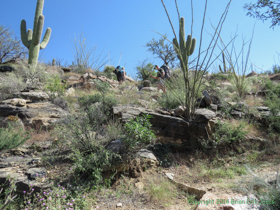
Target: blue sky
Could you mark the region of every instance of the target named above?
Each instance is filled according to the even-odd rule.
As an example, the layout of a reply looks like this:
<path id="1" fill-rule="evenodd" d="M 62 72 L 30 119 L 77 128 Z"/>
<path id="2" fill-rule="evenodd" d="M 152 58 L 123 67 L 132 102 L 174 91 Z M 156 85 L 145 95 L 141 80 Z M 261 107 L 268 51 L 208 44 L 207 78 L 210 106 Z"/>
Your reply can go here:
<path id="1" fill-rule="evenodd" d="M 63 59 L 61 63 L 70 65 L 74 59 L 71 49 L 72 42 L 74 35 L 78 36 L 82 31 L 86 37 L 89 44 L 97 47 L 96 55 L 103 53 L 103 57 L 110 58 L 110 64 L 115 66 L 120 65 L 125 66 L 128 74 L 134 77 L 136 73 L 136 68 L 143 60 L 148 59 L 150 63 L 161 65 L 161 61 L 157 59 L 147 50 L 146 43 L 154 38 L 159 40 L 160 36 L 154 30 L 162 34 L 167 34 L 168 39 L 172 40 L 174 36 L 164 9 L 160 0 L 68 0 L 45 0 L 43 13 L 45 19 L 43 35 L 49 26 L 52 30 L 51 40 L 45 49 L 40 51 L 40 61 L 49 62 L 54 58 L 59 59 Z M 242 46 L 242 37 L 245 37 L 247 41 L 251 38 L 254 25 L 256 22 L 254 37 L 252 44 L 250 58 L 249 62 L 264 70 L 270 70 L 273 64 L 279 64 L 278 54 L 280 47 L 279 37 L 280 27 L 276 26 L 274 30 L 270 28 L 271 22 L 269 21 L 263 22 L 250 17 L 246 16 L 246 12 L 243 8 L 244 4 L 252 1 L 250 0 L 233 0 L 221 34 L 221 36 L 226 44 L 238 29 L 235 44 L 236 49 L 240 50 Z M 15 33 L 18 38 L 20 38 L 20 23 L 22 19 L 26 19 L 27 29 L 33 29 L 33 25 L 36 5 L 37 0 L 1 0 L 0 24 L 11 28 Z M 208 33 L 213 34 L 213 30 L 209 21 L 216 25 L 226 5 L 227 0 L 208 0 L 208 4 L 202 49 L 205 49 L 211 37 Z M 200 31 L 205 0 L 194 0 L 194 20 L 193 37 L 197 38 L 198 44 L 200 39 Z M 181 16 L 184 16 L 186 20 L 186 34 L 190 34 L 191 19 L 190 0 L 177 0 Z M 179 30 L 178 25 L 178 16 L 176 10 L 175 4 L 173 0 L 164 0 L 177 34 Z M 212 66 L 211 71 L 217 71 L 217 65 L 221 63 L 218 61 Z M 262 71 L 255 67 L 254 71 Z M 198 53 L 198 46 L 194 53 Z M 215 53 L 219 53 L 218 47 Z"/>

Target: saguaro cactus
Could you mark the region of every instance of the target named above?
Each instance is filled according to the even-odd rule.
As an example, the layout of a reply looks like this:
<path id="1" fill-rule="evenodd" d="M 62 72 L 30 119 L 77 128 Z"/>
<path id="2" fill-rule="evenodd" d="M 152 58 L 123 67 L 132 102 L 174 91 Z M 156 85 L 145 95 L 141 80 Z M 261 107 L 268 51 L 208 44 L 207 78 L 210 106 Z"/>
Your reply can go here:
<path id="1" fill-rule="evenodd" d="M 51 33 L 51 28 L 47 28 L 47 29 L 42 42 L 40 44 L 44 22 L 44 17 L 42 13 L 43 11 L 44 0 L 38 0 L 37 3 L 35 14 L 33 30 L 29 29 L 27 33 L 26 28 L 26 21 L 23 19 L 21 22 L 21 38 L 22 42 L 29 50 L 29 55 L 28 64 L 34 68 L 36 67 L 38 59 L 40 49 L 44 49 L 47 45 L 49 41 Z"/>
<path id="2" fill-rule="evenodd" d="M 181 17 L 180 22 L 179 41 L 175 38 L 173 40 L 174 47 L 180 61 L 182 67 L 184 71 L 188 71 L 188 57 L 193 54 L 195 47 L 196 43 L 196 39 L 194 37 L 193 40 L 191 35 L 188 35 L 187 40 L 187 42 L 185 38 L 185 22 L 184 17 Z M 180 42 L 180 46 L 179 44 Z"/>

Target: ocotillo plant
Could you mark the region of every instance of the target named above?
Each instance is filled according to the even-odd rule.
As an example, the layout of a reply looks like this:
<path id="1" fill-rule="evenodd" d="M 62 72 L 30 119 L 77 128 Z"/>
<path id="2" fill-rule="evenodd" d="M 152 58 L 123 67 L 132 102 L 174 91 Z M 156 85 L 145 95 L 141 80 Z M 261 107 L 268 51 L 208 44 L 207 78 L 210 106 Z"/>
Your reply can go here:
<path id="1" fill-rule="evenodd" d="M 193 119 L 195 117 L 196 101 L 200 93 L 200 90 L 202 86 L 202 82 L 203 76 L 207 71 L 211 65 L 217 58 L 211 59 L 214 54 L 214 50 L 217 44 L 218 39 L 224 22 L 228 12 L 229 6 L 232 0 L 229 0 L 216 28 L 214 28 L 215 32 L 206 50 L 201 52 L 202 41 L 207 7 L 207 0 L 205 0 L 205 6 L 202 23 L 200 40 L 197 59 L 195 59 L 197 64 L 194 67 L 192 75 L 189 75 L 190 72 L 189 67 L 189 56 L 193 54 L 196 44 L 196 39 L 192 38 L 193 22 L 193 1 L 191 0 L 192 16 L 191 35 L 188 35 L 187 40 L 185 38 L 185 22 L 184 18 L 180 16 L 179 9 L 178 10 L 177 0 L 175 0 L 178 15 L 178 19 L 180 24 L 179 41 L 178 40 L 171 20 L 164 3 L 163 0 L 161 0 L 167 15 L 175 37 L 173 40 L 173 45 L 179 59 L 182 72 L 183 72 L 186 98 L 185 96 L 185 117 L 188 121 Z"/>
<path id="2" fill-rule="evenodd" d="M 37 65 L 38 58 L 40 49 L 44 49 L 48 43 L 50 38 L 51 32 L 51 28 L 47 28 L 47 29 L 42 42 L 40 44 L 44 22 L 44 17 L 42 13 L 43 11 L 44 0 L 38 0 L 37 3 L 35 14 L 33 29 L 33 32 L 30 28 L 27 33 L 26 30 L 26 21 L 23 19 L 21 22 L 21 38 L 22 42 L 29 50 L 29 57 L 28 61 L 29 67 L 35 68 Z"/>

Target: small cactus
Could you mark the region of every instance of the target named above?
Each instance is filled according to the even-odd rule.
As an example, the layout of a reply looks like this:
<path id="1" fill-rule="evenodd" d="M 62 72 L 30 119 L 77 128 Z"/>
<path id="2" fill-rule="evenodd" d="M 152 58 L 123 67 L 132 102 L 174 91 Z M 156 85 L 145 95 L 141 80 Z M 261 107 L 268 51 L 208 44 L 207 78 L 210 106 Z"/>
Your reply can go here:
<path id="1" fill-rule="evenodd" d="M 223 70 L 219 64 L 219 68 L 220 72 L 225 74 L 229 72 L 231 72 L 231 67 L 229 70 L 226 65 L 225 55 L 223 51 L 222 51 L 223 65 Z"/>
<path id="2" fill-rule="evenodd" d="M 52 66 L 56 66 L 56 60 L 54 58 L 52 61 Z"/>
<path id="3" fill-rule="evenodd" d="M 42 13 L 43 10 L 44 0 L 38 0 L 37 3 L 35 14 L 33 29 L 33 33 L 31 29 L 29 29 L 26 33 L 26 21 L 23 19 L 21 22 L 21 38 L 22 42 L 29 50 L 29 55 L 28 64 L 34 68 L 36 67 L 38 60 L 39 55 L 39 51 L 40 49 L 44 49 L 47 45 L 49 41 L 51 33 L 51 28 L 47 28 L 47 29 L 42 42 L 40 44 L 44 22 L 44 17 Z"/>

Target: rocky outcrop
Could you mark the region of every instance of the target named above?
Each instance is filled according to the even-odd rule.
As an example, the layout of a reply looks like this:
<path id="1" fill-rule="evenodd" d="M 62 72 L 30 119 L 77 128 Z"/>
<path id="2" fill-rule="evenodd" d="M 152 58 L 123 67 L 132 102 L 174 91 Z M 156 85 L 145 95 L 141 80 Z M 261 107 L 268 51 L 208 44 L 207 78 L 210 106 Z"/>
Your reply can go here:
<path id="1" fill-rule="evenodd" d="M 69 115 L 69 112 L 68 112 L 57 106 L 49 102 L 34 103 L 26 104 L 23 106 L 21 106 L 25 103 L 16 104 L 11 103 L 18 100 L 11 99 L 9 100 L 3 101 L 0 105 L 0 116 L 7 117 L 11 115 L 13 115 L 17 116 L 22 119 L 25 125 L 25 126 L 29 126 L 39 128 L 42 126 L 44 127 L 48 127 L 61 121 L 60 120 L 60 119 Z"/>
<path id="2" fill-rule="evenodd" d="M 187 122 L 183 119 L 178 117 L 170 116 L 170 113 L 163 114 L 158 111 L 143 108 L 134 106 L 118 106 L 113 108 L 114 119 L 119 119 L 123 122 L 127 122 L 128 120 L 133 119 L 137 116 L 144 114 L 148 114 L 152 116 L 150 120 L 156 133 L 157 138 L 157 142 L 164 143 L 178 144 L 181 145 L 183 144 L 191 147 L 194 142 L 198 139 L 209 139 L 213 129 L 214 123 L 210 123 L 211 119 L 215 118 L 215 112 L 205 109 L 198 109 L 196 112 L 196 117 L 194 121 Z"/>
<path id="3" fill-rule="evenodd" d="M 22 92 L 13 94 L 13 98 L 20 98 L 24 99 L 29 100 L 34 103 L 35 102 L 43 101 L 47 101 L 49 99 L 49 95 L 48 94 L 44 92 L 39 92 L 32 91 L 28 92 Z"/>
<path id="4" fill-rule="evenodd" d="M 247 75 L 246 76 L 246 77 L 250 77 L 258 75 L 255 71 L 253 71 Z"/>

